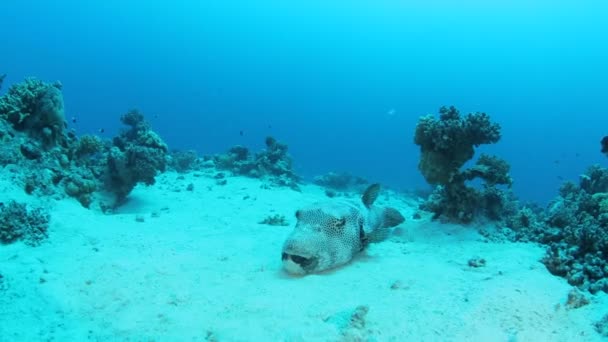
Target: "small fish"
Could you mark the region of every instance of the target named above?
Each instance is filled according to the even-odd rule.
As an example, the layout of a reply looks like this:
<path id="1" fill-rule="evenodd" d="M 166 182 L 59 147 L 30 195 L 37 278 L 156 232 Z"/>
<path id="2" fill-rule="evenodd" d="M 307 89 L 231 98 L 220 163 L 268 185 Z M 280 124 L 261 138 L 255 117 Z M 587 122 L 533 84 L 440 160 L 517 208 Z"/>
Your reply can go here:
<path id="1" fill-rule="evenodd" d="M 104 128 L 100 128 L 98 131 L 98 132 L 103 134 L 105 131 L 105 129 Z"/>
<path id="2" fill-rule="evenodd" d="M 602 146 L 601 152 L 607 154 L 608 154 L 608 136 L 604 136 L 602 140 L 601 141 L 601 148 Z"/>
<path id="3" fill-rule="evenodd" d="M 72 117 L 71 119 L 72 123 L 76 124 L 77 122 L 77 121 L 76 117 Z"/>
<path id="4" fill-rule="evenodd" d="M 244 134 L 243 130 L 240 130 L 239 133 L 240 136 L 244 136 Z"/>
<path id="5" fill-rule="evenodd" d="M 388 110 L 387 115 L 392 117 L 393 116 L 396 114 L 396 110 L 394 108 L 390 108 L 392 109 Z"/>

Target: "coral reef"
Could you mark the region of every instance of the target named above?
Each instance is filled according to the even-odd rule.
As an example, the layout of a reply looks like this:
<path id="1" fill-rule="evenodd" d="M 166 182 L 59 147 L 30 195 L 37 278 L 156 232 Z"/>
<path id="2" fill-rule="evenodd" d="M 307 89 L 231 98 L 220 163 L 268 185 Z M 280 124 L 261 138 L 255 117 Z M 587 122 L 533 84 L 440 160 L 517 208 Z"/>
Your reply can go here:
<path id="1" fill-rule="evenodd" d="M 279 186 L 287 186 L 299 192 L 298 182 L 299 178 L 293 170 L 292 160 L 289 154 L 287 145 L 281 143 L 272 137 L 267 137 L 265 141 L 266 148 L 252 156 L 247 148 L 242 146 L 237 146 L 233 147 L 225 154 L 216 155 L 208 158 L 214 161 L 216 168 L 220 170 L 227 170 L 236 175 L 241 175 L 249 177 L 268 179 L 273 184 Z"/>
<path id="2" fill-rule="evenodd" d="M 509 229 L 503 232 L 507 235 L 508 240 L 524 242 L 536 242 L 544 244 L 548 244 L 559 240 L 559 228 L 551 227 L 546 224 L 546 219 L 545 210 L 535 205 L 528 204 L 519 207 L 504 218 L 504 225 Z"/>
<path id="3" fill-rule="evenodd" d="M 600 291 L 608 292 L 608 169 L 595 165 L 589 168 L 586 174 L 580 176 L 580 181 L 578 185 L 572 182 L 566 182 L 561 186 L 558 197 L 551 201 L 545 210 L 532 206 L 522 206 L 506 217 L 504 221 L 506 229 L 500 232 L 510 241 L 535 242 L 548 246 L 542 261 L 552 274 L 566 278 L 569 284 L 592 293 Z"/>
<path id="4" fill-rule="evenodd" d="M 77 158 L 72 151 L 79 143 L 80 139 L 70 138 L 66 141 L 67 147 L 58 147 L 48 150 L 44 149 L 38 141 L 26 134 L 9 128 L 7 135 L 13 138 L 4 140 L 0 148 L 0 166 L 17 171 L 12 173 L 15 183 L 21 184 L 26 193 L 38 196 L 56 196 L 61 197 L 65 195 L 75 197 L 86 207 L 90 206 L 92 194 L 97 188 L 100 171 L 99 158 Z"/>
<path id="5" fill-rule="evenodd" d="M 90 200 L 90 194 L 96 187 L 91 184 L 95 182 L 95 175 L 90 168 L 95 158 L 76 158 L 79 152 L 75 152 L 83 149 L 78 147 L 86 138 L 78 139 L 73 132 L 64 132 L 62 96 L 59 83 L 48 84 L 35 79 L 28 79 L 23 82 L 12 86 L 0 100 L 0 166 L 17 171 L 12 173 L 15 182 L 22 185 L 27 194 L 42 196 L 76 196 L 86 207 Z M 75 189 L 82 185 L 81 189 Z"/>
<path id="6" fill-rule="evenodd" d="M 323 175 L 317 176 L 313 179 L 313 183 L 327 188 L 330 190 L 345 191 L 361 192 L 369 185 L 369 181 L 361 177 L 355 176 L 347 172 L 330 172 Z"/>
<path id="7" fill-rule="evenodd" d="M 608 292 L 608 227 L 608 169 L 596 165 L 589 168 L 586 174 L 582 175 L 578 186 L 570 182 L 565 183 L 560 189 L 560 195 L 550 203 L 547 213 L 546 223 L 549 229 L 553 228 L 555 234 L 552 240 L 548 242 L 549 247 L 543 261 L 549 270 L 554 274 L 565 277 L 570 284 L 594 293 L 601 290 Z"/>
<path id="8" fill-rule="evenodd" d="M 84 207 L 90 207 L 97 191 L 105 187 L 114 193 L 119 201 L 123 200 L 138 182 L 149 184 L 153 183 L 156 172 L 165 170 L 167 147 L 156 134 L 152 132 L 140 112 L 131 111 L 122 117 L 123 122 L 131 127 L 109 142 L 93 135 L 76 136 L 75 132 L 65 130 L 63 119 L 63 102 L 59 83 L 50 84 L 31 78 L 12 86 L 0 100 L 0 167 L 4 167 L 15 183 L 22 185 L 25 192 L 34 196 L 75 197 Z"/>
<path id="9" fill-rule="evenodd" d="M 196 151 L 192 150 L 186 151 L 172 151 L 169 164 L 171 168 L 180 173 L 185 173 L 197 169 L 199 160 Z"/>
<path id="10" fill-rule="evenodd" d="M 274 214 L 276 215 L 270 215 L 266 217 L 266 218 L 259 222 L 259 224 L 262 224 L 274 226 L 289 226 L 289 222 L 286 219 L 284 215 Z"/>
<path id="11" fill-rule="evenodd" d="M 7 203 L 0 204 L 0 243 L 6 244 L 14 242 L 21 239 L 25 244 L 33 246 L 39 245 L 48 235 L 48 230 L 50 215 L 47 211 L 41 208 L 27 209 L 26 204 L 11 200 Z"/>
<path id="12" fill-rule="evenodd" d="M 107 150 L 107 147 L 103 140 L 97 136 L 91 135 L 84 135 L 79 137 L 71 147 L 69 155 L 74 159 L 84 161 L 90 160 L 92 158 L 94 159 L 99 156 Z"/>
<path id="13" fill-rule="evenodd" d="M 123 202 L 136 184 L 141 183 L 151 185 L 155 183 L 156 173 L 165 171 L 167 164 L 167 158 L 168 150 L 167 146 L 157 134 L 151 130 L 149 125 L 144 119 L 143 114 L 136 110 L 131 110 L 121 117 L 121 121 L 130 128 L 122 131 L 120 135 L 113 139 L 113 145 L 108 154 L 107 159 L 105 188 L 116 195 L 116 204 Z"/>
<path id="14" fill-rule="evenodd" d="M 44 148 L 51 148 L 57 145 L 65 145 L 64 128 L 65 128 L 63 98 L 61 91 L 61 83 L 57 82 L 51 84 L 43 82 L 34 78 L 28 78 L 24 82 L 16 84 L 10 87 L 5 95 L 0 98 L 0 116 L 13 125 L 14 128 L 19 131 L 24 131 L 41 142 Z"/>
<path id="15" fill-rule="evenodd" d="M 468 223 L 481 216 L 497 221 L 503 217 L 510 201 L 510 194 L 496 187 L 502 185 L 510 187 L 512 183 L 509 173 L 510 168 L 507 162 L 495 156 L 481 155 L 474 166 L 465 170 L 460 170 L 474 155 L 474 148 L 482 144 L 496 143 L 500 138 L 500 125 L 491 122 L 489 116 L 484 113 L 471 113 L 462 117 L 455 107 L 440 107 L 438 119 L 431 115 L 422 117 L 416 126 L 414 142 L 420 146 L 421 158 L 418 167 L 429 184 L 436 186 L 434 192 L 422 206 L 423 209 L 433 212 L 436 218 L 443 216 L 449 220 L 464 223 Z M 478 178 L 484 181 L 480 189 L 467 185 L 467 183 Z"/>

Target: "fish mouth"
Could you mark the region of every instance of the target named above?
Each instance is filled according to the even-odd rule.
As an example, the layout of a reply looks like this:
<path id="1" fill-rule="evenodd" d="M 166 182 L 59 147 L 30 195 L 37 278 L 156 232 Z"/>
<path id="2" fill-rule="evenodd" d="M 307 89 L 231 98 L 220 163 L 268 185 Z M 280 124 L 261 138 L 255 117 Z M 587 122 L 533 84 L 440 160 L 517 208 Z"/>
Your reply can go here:
<path id="1" fill-rule="evenodd" d="M 317 267 L 318 263 L 318 258 L 314 257 L 306 257 L 299 255 L 282 252 L 282 260 L 288 272 L 293 273 L 305 273 L 313 271 Z"/>

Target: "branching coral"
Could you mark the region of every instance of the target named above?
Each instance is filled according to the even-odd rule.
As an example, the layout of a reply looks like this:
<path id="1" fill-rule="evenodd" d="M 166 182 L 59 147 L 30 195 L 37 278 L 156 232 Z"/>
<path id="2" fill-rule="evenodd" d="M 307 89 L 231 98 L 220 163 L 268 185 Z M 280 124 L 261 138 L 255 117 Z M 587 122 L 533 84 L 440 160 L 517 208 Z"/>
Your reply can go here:
<path id="1" fill-rule="evenodd" d="M 508 200 L 503 191 L 496 188 L 497 184 L 511 186 L 512 181 L 509 175 L 509 166 L 507 162 L 495 156 L 482 155 L 474 166 L 465 170 L 461 170 L 465 163 L 474 157 L 475 147 L 484 144 L 496 143 L 500 138 L 500 125 L 491 122 L 489 116 L 484 113 L 472 113 L 462 117 L 455 107 L 442 107 L 439 111 L 439 120 L 433 116 L 426 116 L 421 118 L 416 128 L 414 142 L 421 148 L 421 157 L 418 167 L 428 183 L 437 186 L 434 193 L 422 207 L 434 212 L 436 217 L 443 216 L 451 220 L 464 223 L 472 221 L 479 213 L 491 219 L 499 219 Z M 480 177 L 484 182 L 482 190 L 467 186 L 466 182 L 471 181 Z"/>

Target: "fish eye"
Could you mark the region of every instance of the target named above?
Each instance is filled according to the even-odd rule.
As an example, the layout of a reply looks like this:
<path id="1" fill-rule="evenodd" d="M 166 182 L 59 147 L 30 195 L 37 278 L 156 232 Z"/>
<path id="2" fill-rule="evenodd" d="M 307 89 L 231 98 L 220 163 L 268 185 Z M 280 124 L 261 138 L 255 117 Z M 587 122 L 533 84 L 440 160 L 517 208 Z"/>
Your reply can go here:
<path id="1" fill-rule="evenodd" d="M 295 217 L 298 219 L 302 218 L 301 217 L 301 211 L 299 210 L 298 209 L 295 213 Z"/>

